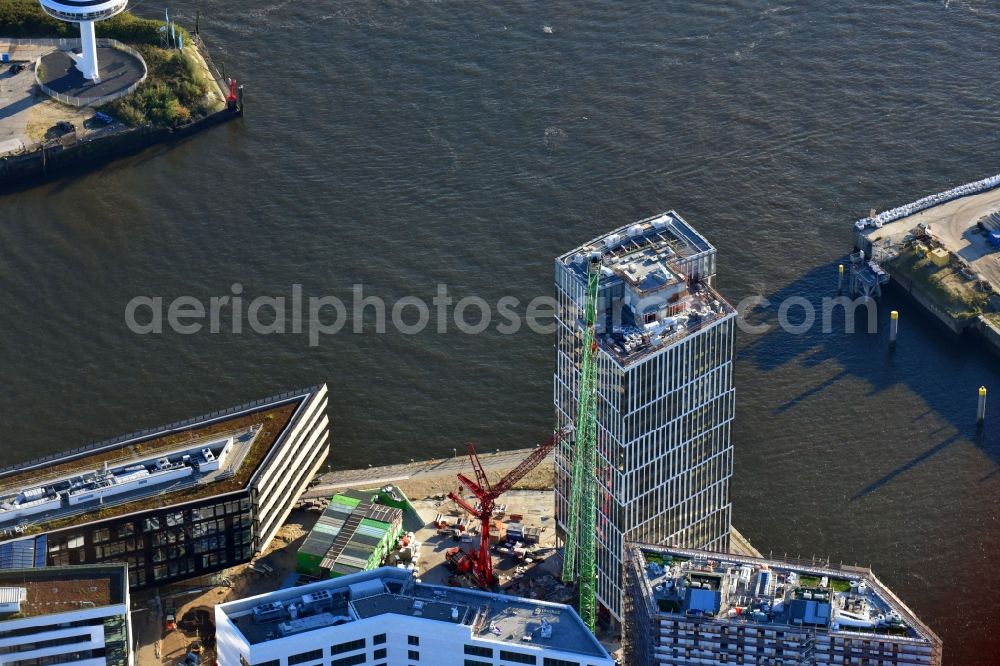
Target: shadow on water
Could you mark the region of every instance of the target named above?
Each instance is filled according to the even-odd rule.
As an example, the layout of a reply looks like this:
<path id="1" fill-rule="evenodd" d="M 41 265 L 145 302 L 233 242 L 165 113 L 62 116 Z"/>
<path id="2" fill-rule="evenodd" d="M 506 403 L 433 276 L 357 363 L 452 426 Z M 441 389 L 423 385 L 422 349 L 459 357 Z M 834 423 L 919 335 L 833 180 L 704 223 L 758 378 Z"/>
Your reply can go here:
<path id="1" fill-rule="evenodd" d="M 47 187 L 49 194 L 55 194 L 77 186 L 80 176 L 90 176 L 104 178 L 140 167 L 165 156 L 190 143 L 201 139 L 207 134 L 227 126 L 234 126 L 242 123 L 230 121 L 188 135 L 166 138 L 152 145 L 123 148 L 119 154 L 87 157 L 45 172 L 0 183 L 0 197 L 30 190 L 41 185 Z"/>
<path id="2" fill-rule="evenodd" d="M 995 387 L 994 394 L 1000 390 L 1000 362 L 977 332 L 970 331 L 957 337 L 902 290 L 890 285 L 876 304 L 876 330 L 868 333 L 868 314 L 864 307 L 857 308 L 853 332 L 848 332 L 849 323 L 843 307 L 835 307 L 826 333 L 823 324 L 823 299 L 837 297 L 837 263 L 819 266 L 781 290 L 764 296 L 768 300 L 747 314 L 747 323 L 770 326 L 768 332 L 752 336 L 737 352 L 737 361 L 749 361 L 766 373 L 793 363 L 809 368 L 828 362 L 840 368 L 833 376 L 807 388 L 773 409 L 771 416 L 777 417 L 849 380 L 853 387 L 859 379 L 870 388 L 855 396 L 860 404 L 890 390 L 904 389 L 922 400 L 927 409 L 912 419 L 914 423 L 932 416 L 951 427 L 933 429 L 923 435 L 935 444 L 860 489 L 851 499 L 856 501 L 871 494 L 911 470 L 927 462 L 955 444 L 971 442 L 997 466 L 982 477 L 983 482 L 1000 473 L 1000 410 L 988 406 L 986 423 L 979 427 L 975 420 L 979 386 Z M 779 328 L 779 306 L 791 298 L 806 299 L 814 309 L 816 322 L 801 334 Z M 889 311 L 901 311 L 898 343 L 894 348 L 889 342 Z M 793 327 L 805 323 L 805 311 L 799 304 L 788 309 L 787 320 Z"/>

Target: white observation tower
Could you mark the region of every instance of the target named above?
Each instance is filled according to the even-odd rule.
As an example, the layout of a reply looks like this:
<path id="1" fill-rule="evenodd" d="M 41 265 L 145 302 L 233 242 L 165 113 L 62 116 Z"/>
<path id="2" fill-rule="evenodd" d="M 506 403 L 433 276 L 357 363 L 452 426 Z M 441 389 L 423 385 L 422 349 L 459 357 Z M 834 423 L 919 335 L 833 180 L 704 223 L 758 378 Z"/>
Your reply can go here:
<path id="1" fill-rule="evenodd" d="M 39 0 L 43 10 L 52 17 L 65 21 L 79 23 L 81 36 L 81 55 L 71 54 L 84 78 L 94 81 L 99 80 L 99 76 L 94 22 L 112 17 L 125 9 L 128 0 Z"/>

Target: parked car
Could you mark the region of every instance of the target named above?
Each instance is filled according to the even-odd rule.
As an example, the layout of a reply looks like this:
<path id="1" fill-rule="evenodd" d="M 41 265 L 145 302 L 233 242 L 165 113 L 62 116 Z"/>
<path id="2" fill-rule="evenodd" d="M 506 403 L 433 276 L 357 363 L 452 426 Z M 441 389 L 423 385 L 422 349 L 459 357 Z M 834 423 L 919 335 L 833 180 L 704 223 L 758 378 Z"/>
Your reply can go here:
<path id="1" fill-rule="evenodd" d="M 60 121 L 56 123 L 56 128 L 64 133 L 75 132 L 76 129 L 74 123 L 67 121 Z"/>
<path id="2" fill-rule="evenodd" d="M 167 614 L 165 620 L 165 631 L 168 632 L 174 631 L 176 629 L 176 625 L 175 616 L 172 614 Z"/>
<path id="3" fill-rule="evenodd" d="M 16 63 L 9 66 L 8 72 L 13 75 L 19 74 L 21 72 L 25 70 L 25 65 L 20 63 Z"/>
<path id="4" fill-rule="evenodd" d="M 114 119 L 109 115 L 105 113 L 101 112 L 96 112 L 92 119 L 95 122 L 107 125 L 113 123 Z"/>

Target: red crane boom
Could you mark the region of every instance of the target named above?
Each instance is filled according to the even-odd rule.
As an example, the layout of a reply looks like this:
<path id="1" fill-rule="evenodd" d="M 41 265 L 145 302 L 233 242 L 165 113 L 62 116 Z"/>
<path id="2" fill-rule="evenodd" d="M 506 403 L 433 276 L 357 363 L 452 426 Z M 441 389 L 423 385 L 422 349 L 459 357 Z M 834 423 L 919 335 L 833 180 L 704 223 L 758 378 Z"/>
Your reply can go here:
<path id="1" fill-rule="evenodd" d="M 491 522 L 497 498 L 512 487 L 547 457 L 566 435 L 566 431 L 557 431 L 545 442 L 539 446 L 516 467 L 495 484 L 491 486 L 473 443 L 467 443 L 468 454 L 476 477 L 475 481 L 460 473 L 457 475 L 459 480 L 478 500 L 478 506 L 474 507 L 455 493 L 449 493 L 449 498 L 471 515 L 479 519 L 481 524 L 479 549 L 477 553 L 467 553 L 473 561 L 472 567 L 477 582 L 483 589 L 490 589 L 495 583 L 491 556 L 489 546 Z"/>

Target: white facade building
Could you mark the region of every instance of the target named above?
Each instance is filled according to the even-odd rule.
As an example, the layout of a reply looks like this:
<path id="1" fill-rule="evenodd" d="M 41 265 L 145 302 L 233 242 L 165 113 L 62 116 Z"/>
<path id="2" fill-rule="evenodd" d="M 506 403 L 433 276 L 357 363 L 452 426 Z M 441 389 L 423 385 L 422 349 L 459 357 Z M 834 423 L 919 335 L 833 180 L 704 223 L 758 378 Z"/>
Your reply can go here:
<path id="1" fill-rule="evenodd" d="M 711 287 L 715 272 L 715 249 L 673 210 L 612 231 L 556 259 L 555 272 L 559 306 L 557 314 L 557 368 L 554 381 L 554 401 L 558 428 L 576 422 L 583 330 L 582 318 L 589 256 L 600 254 L 602 264 L 596 326 L 598 392 L 597 600 L 615 621 L 622 621 L 622 556 L 626 540 L 728 550 L 731 519 L 729 484 L 733 464 L 730 429 L 735 410 L 732 363 L 736 311 Z M 561 535 L 565 530 L 572 473 L 572 442 L 565 443 L 556 452 L 556 515 Z"/>
<path id="2" fill-rule="evenodd" d="M 571 607 L 477 591 L 417 583 L 410 572 L 385 566 L 372 571 L 349 575 L 219 605 L 215 609 L 217 657 L 220 666 L 511 666 L 523 663 L 539 666 L 612 666 L 613 661 Z"/>
<path id="3" fill-rule="evenodd" d="M 127 565 L 123 564 L 104 564 L 31 569 L 9 569 L 0 571 L 0 666 L 71 663 L 80 666 L 134 666 L 129 604 Z"/>

